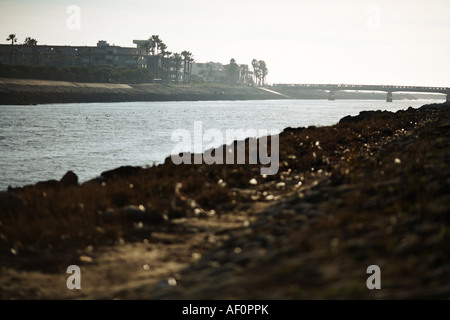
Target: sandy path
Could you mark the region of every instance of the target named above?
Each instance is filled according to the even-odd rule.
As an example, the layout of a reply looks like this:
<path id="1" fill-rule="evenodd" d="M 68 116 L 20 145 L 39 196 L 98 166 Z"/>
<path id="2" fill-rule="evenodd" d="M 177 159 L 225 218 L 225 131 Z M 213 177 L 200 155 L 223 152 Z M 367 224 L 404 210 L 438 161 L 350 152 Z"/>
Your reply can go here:
<path id="1" fill-rule="evenodd" d="M 81 271 L 81 290 L 67 288 L 66 282 L 70 274 L 64 272 L 58 273 L 47 273 L 36 271 L 17 270 L 5 267 L 0 267 L 0 298 L 5 299 L 123 299 L 132 298 L 146 299 L 145 288 L 166 287 L 172 285 L 179 272 L 202 258 L 203 254 L 219 246 L 229 239 L 229 234 L 240 228 L 245 228 L 257 220 L 262 211 L 296 192 L 310 188 L 315 180 L 310 179 L 310 185 L 303 185 L 301 189 L 292 187 L 280 190 L 272 201 L 254 201 L 249 208 L 208 217 L 187 217 L 171 220 L 169 225 L 149 234 L 148 238 L 140 242 L 119 243 L 115 246 L 106 246 L 95 248 L 87 247 L 80 256 L 78 265 Z M 269 188 L 274 182 L 258 185 L 253 191 L 236 189 L 234 191 L 244 193 L 248 196 Z"/>
<path id="2" fill-rule="evenodd" d="M 0 296 L 6 299 L 105 299 L 126 298 L 128 293 L 133 292 L 143 287 L 156 285 L 161 286 L 167 286 L 173 283 L 172 277 L 185 267 L 199 259 L 205 251 L 219 245 L 228 238 L 227 232 L 246 225 L 255 218 L 243 212 L 203 218 L 192 217 L 173 220 L 172 225 L 175 230 L 179 225 L 184 232 L 152 232 L 147 239 L 142 242 L 119 244 L 113 247 L 101 247 L 97 249 L 87 248 L 80 257 L 81 283 L 81 290 L 69 290 L 65 284 L 70 274 L 62 273 L 45 273 L 38 271 L 20 271 L 4 267 L 0 268 Z"/>

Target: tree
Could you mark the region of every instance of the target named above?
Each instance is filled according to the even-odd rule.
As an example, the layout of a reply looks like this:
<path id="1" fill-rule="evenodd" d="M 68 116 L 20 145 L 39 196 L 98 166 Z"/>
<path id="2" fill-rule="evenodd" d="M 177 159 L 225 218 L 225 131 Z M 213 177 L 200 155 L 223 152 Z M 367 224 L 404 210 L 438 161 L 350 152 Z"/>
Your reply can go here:
<path id="1" fill-rule="evenodd" d="M 234 58 L 233 57 L 230 61 L 227 74 L 229 83 L 232 84 L 238 83 L 237 82 L 239 78 L 239 67 Z"/>
<path id="2" fill-rule="evenodd" d="M 192 63 L 194 60 L 191 52 L 187 51 L 182 51 L 181 54 L 183 58 L 184 63 L 183 74 L 183 81 L 184 83 L 189 82 L 192 68 Z"/>
<path id="3" fill-rule="evenodd" d="M 14 43 L 17 43 L 17 38 L 15 34 L 10 34 L 6 40 L 9 41 L 11 41 L 11 45 L 14 45 Z"/>
<path id="4" fill-rule="evenodd" d="M 148 55 L 151 53 L 153 56 L 155 53 L 156 43 L 151 36 L 147 41 L 145 47 L 147 55 Z"/>
<path id="5" fill-rule="evenodd" d="M 27 37 L 24 42 L 24 45 L 30 46 L 32 49 L 31 60 L 32 64 L 38 65 L 36 50 L 37 44 L 37 40 L 33 38 L 29 37 Z"/>
<path id="6" fill-rule="evenodd" d="M 158 54 L 162 56 L 165 56 L 166 52 L 167 46 L 165 43 L 161 42 L 160 42 L 158 46 L 159 53 Z"/>
<path id="7" fill-rule="evenodd" d="M 265 85 L 265 83 L 266 77 L 268 73 L 268 69 L 265 62 L 266 61 L 260 60 L 258 64 L 259 65 L 259 69 L 261 74 L 260 75 L 260 80 L 261 85 Z"/>
<path id="8" fill-rule="evenodd" d="M 156 76 L 156 66 L 155 68 L 156 62 L 155 51 L 156 47 L 156 43 L 153 38 L 156 36 L 151 36 L 147 41 L 145 45 L 146 53 L 147 65 L 147 69 L 151 70 L 154 75 Z"/>
<path id="9" fill-rule="evenodd" d="M 27 37 L 24 42 L 25 45 L 32 46 L 36 46 L 37 44 L 37 40 L 33 38 L 29 37 Z"/>
<path id="10" fill-rule="evenodd" d="M 161 73 L 163 80 L 168 81 L 170 77 L 170 61 L 171 63 L 170 55 L 172 55 L 172 52 L 168 51 L 165 51 L 165 49 L 161 51 Z"/>
<path id="11" fill-rule="evenodd" d="M 17 38 L 15 34 L 10 34 L 6 40 L 9 41 L 11 41 L 11 61 L 15 66 L 17 58 L 18 50 L 15 50 L 13 46 L 15 42 L 16 44 L 17 42 Z M 20 51 L 20 46 L 19 49 Z"/>
<path id="12" fill-rule="evenodd" d="M 179 70 L 181 66 L 182 58 L 182 56 L 178 53 L 174 53 L 172 59 L 173 57 L 175 72 L 175 82 L 178 83 L 179 74 Z"/>
<path id="13" fill-rule="evenodd" d="M 257 59 L 253 59 L 251 63 L 253 70 L 254 83 L 257 83 L 258 77 L 257 78 L 259 68 L 259 64 Z"/>
<path id="14" fill-rule="evenodd" d="M 160 77 L 160 62 L 161 52 L 164 52 L 167 48 L 167 47 L 160 38 L 159 35 L 153 35 L 149 38 L 150 44 L 150 46 L 152 50 L 152 56 L 154 56 L 155 57 L 151 59 L 152 61 L 151 66 L 151 70 L 156 77 Z"/>
<path id="15" fill-rule="evenodd" d="M 152 35 L 150 39 L 152 40 L 150 41 L 153 41 L 155 49 L 156 49 L 156 54 L 154 51 L 153 55 L 158 55 L 160 49 L 160 45 L 163 43 L 161 39 L 160 40 L 159 35 Z"/>
<path id="16" fill-rule="evenodd" d="M 254 80 L 256 84 L 263 85 L 265 84 L 265 79 L 268 73 L 268 69 L 266 64 L 265 61 L 261 60 L 253 59 L 251 63 L 252 64 L 253 70 Z"/>

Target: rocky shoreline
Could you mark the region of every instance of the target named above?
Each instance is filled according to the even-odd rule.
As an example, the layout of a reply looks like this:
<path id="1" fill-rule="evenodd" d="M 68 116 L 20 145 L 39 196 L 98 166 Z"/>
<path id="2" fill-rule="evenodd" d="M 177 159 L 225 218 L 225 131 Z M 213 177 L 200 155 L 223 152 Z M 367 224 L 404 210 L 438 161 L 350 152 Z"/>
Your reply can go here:
<path id="1" fill-rule="evenodd" d="M 123 167 L 102 173 L 101 178 L 79 185 L 75 173 L 68 173 L 59 181 L 49 181 L 21 188 L 12 188 L 0 195 L 0 298 L 5 299 L 356 299 L 448 299 L 450 295 L 450 218 L 450 197 L 448 193 L 450 182 L 450 105 L 446 103 L 395 112 L 361 112 L 358 116 L 342 118 L 339 124 L 327 127 L 287 128 L 280 134 L 280 169 L 275 176 L 260 176 L 258 165 L 174 165 L 168 158 L 165 164 L 149 168 Z M 80 265 L 83 290 L 67 290 L 65 269 L 72 264 Z M 381 290 L 369 290 L 366 284 L 368 277 L 367 268 L 372 265 L 380 266 L 381 274 Z"/>

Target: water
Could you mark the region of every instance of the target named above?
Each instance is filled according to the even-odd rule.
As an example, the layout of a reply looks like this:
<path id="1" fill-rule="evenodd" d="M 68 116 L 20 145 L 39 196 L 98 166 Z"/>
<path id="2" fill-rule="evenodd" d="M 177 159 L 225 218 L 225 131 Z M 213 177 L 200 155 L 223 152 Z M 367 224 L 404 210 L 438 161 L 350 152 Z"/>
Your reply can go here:
<path id="1" fill-rule="evenodd" d="M 113 169 L 123 165 L 147 166 L 162 163 L 179 142 L 170 139 L 175 129 L 186 129 L 194 135 L 194 121 L 202 121 L 203 134 L 207 129 L 219 129 L 225 135 L 226 129 L 253 129 L 259 134 L 261 129 L 282 131 L 286 127 L 304 127 L 312 125 L 320 126 L 336 124 L 345 115 L 356 115 L 363 110 L 386 110 L 395 111 L 412 107 L 416 108 L 428 103 L 441 102 L 436 100 L 395 101 L 390 103 L 380 100 L 266 100 L 262 101 L 209 101 L 187 102 L 148 102 L 61 104 L 30 106 L 0 106 L 0 191 L 10 186 L 22 186 L 44 180 L 59 179 L 69 170 L 75 171 L 81 182 L 97 177 L 102 171 Z"/>

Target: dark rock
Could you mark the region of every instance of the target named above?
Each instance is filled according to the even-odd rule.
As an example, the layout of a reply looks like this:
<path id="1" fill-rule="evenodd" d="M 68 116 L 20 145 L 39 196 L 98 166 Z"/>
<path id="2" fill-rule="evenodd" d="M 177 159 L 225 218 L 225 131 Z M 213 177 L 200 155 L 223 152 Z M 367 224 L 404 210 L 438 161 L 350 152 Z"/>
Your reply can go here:
<path id="1" fill-rule="evenodd" d="M 343 118 L 339 121 L 340 124 L 345 123 L 353 123 L 358 122 L 363 120 L 367 120 L 377 115 L 382 115 L 387 116 L 385 115 L 392 114 L 393 116 L 393 113 L 385 111 L 381 111 L 379 110 L 377 111 L 362 111 L 356 116 L 347 116 Z"/>
<path id="2" fill-rule="evenodd" d="M 78 177 L 73 171 L 69 171 L 61 178 L 60 183 L 63 185 L 67 185 L 65 186 L 72 185 L 78 185 Z"/>
<path id="3" fill-rule="evenodd" d="M 8 192 L 0 192 L 0 205 L 1 211 L 15 214 L 21 212 L 23 209 L 25 205 L 24 201 L 18 196 L 12 193 Z"/>
<path id="4" fill-rule="evenodd" d="M 138 173 L 143 169 L 142 167 L 134 166 L 122 166 L 120 167 L 112 170 L 106 171 L 101 173 L 101 177 L 105 178 L 106 179 L 111 179 L 115 177 L 125 177 L 137 174 Z"/>
<path id="5" fill-rule="evenodd" d="M 36 185 L 34 186 L 41 188 L 54 188 L 59 187 L 60 183 L 59 181 L 53 179 L 51 180 L 43 181 L 36 183 Z"/>
<path id="6" fill-rule="evenodd" d="M 305 130 L 305 128 L 303 127 L 291 128 L 293 127 L 288 127 L 283 130 L 283 133 L 299 133 Z"/>

